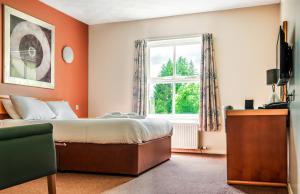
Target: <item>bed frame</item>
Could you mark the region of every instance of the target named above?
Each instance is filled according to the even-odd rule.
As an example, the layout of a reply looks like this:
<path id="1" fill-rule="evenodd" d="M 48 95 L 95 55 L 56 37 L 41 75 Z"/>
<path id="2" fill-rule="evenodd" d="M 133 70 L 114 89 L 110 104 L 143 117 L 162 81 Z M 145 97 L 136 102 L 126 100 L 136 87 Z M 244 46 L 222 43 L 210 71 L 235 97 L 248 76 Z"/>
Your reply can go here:
<path id="1" fill-rule="evenodd" d="M 79 171 L 83 172 L 106 173 L 121 174 L 134 175 L 138 175 L 147 170 L 171 158 L 171 136 L 161 138 L 149 141 L 144 143 L 136 144 L 104 144 L 82 143 L 56 143 L 58 169 L 62 171 Z"/>
<path id="2" fill-rule="evenodd" d="M 151 140 L 143 143 L 133 144 L 102 144 L 86 143 L 64 142 L 56 142 L 57 166 L 59 171 L 70 171 L 87 172 L 98 173 L 121 174 L 132 175 L 136 176 L 151 168 L 156 166 L 165 161 L 169 160 L 171 157 L 171 136 L 167 136 L 162 138 Z M 0 102 L 0 119 L 10 118 L 3 106 Z M 5 95 L 0 95 L 0 99 L 9 99 L 9 96 Z"/>

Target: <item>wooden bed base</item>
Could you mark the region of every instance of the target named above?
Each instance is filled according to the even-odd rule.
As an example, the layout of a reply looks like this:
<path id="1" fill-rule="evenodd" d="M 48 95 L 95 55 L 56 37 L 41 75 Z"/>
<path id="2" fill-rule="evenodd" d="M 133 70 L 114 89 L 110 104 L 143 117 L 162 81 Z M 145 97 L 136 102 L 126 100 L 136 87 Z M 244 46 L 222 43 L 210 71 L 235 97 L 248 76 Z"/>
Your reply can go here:
<path id="1" fill-rule="evenodd" d="M 104 173 L 123 174 L 136 176 L 153 167 L 171 158 L 171 136 L 167 136 L 162 138 L 149 141 L 144 143 L 136 144 L 104 144 L 82 143 L 56 143 L 56 147 L 58 166 L 58 170 L 63 171 L 78 171 L 83 172 Z"/>

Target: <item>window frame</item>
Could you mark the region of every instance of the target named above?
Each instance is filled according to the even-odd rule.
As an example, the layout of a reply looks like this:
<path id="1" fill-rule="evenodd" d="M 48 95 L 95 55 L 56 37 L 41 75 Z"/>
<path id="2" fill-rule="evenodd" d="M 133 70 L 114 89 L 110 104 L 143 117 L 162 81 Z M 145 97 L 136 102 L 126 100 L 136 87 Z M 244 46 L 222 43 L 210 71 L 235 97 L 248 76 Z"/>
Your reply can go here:
<path id="1" fill-rule="evenodd" d="M 170 120 L 175 119 L 189 120 L 193 121 L 195 120 L 199 120 L 198 114 L 176 114 L 175 110 L 176 98 L 176 83 L 199 83 L 200 77 L 200 71 L 199 75 L 191 76 L 176 76 L 176 47 L 183 45 L 195 45 L 199 44 L 202 45 L 202 36 L 196 36 L 194 37 L 189 37 L 175 38 L 156 40 L 147 40 L 146 61 L 147 85 L 146 99 L 147 103 L 146 107 L 148 117 L 153 118 L 165 118 Z M 150 76 L 150 49 L 157 47 L 169 47 L 173 47 L 173 57 L 172 59 L 174 64 L 173 71 L 173 76 L 161 77 L 154 77 L 154 78 Z M 172 84 L 172 113 L 168 114 L 150 114 L 150 86 L 154 84 Z"/>

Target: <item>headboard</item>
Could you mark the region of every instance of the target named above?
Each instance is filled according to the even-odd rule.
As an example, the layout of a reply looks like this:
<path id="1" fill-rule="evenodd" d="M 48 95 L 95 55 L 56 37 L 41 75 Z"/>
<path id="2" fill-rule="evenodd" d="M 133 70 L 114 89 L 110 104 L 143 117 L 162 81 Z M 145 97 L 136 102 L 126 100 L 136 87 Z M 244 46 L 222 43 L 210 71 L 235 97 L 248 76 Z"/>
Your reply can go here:
<path id="1" fill-rule="evenodd" d="M 10 118 L 10 117 L 6 111 L 3 105 L 1 100 L 4 99 L 9 99 L 9 96 L 7 95 L 0 95 L 0 119 L 5 119 Z"/>
<path id="2" fill-rule="evenodd" d="M 0 120 L 5 119 L 11 118 L 6 111 L 3 105 L 1 100 L 4 99 L 10 99 L 9 95 L 0 95 Z M 62 101 L 62 99 L 44 99 L 38 98 L 39 100 L 46 101 Z"/>

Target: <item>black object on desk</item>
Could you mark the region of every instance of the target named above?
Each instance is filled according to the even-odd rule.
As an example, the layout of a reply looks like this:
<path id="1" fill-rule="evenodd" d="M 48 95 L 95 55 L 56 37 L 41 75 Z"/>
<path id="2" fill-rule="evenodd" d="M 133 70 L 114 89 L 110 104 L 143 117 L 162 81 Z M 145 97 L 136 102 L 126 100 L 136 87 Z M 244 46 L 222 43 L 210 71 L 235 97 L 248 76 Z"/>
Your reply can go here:
<path id="1" fill-rule="evenodd" d="M 289 103 L 287 102 L 275 102 L 273 103 L 267 104 L 262 107 L 259 107 L 259 109 L 288 109 L 289 107 Z"/>
<path id="2" fill-rule="evenodd" d="M 254 101 L 255 100 L 245 100 L 245 109 L 254 109 L 253 105 Z"/>

